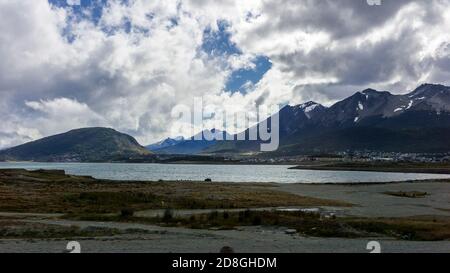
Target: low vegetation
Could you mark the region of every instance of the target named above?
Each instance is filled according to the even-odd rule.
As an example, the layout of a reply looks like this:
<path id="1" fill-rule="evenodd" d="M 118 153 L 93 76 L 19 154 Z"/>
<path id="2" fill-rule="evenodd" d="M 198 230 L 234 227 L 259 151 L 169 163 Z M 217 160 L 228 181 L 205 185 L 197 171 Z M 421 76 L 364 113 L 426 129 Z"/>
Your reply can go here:
<path id="1" fill-rule="evenodd" d="M 124 212 L 124 217 L 133 216 L 123 210 L 133 211 L 153 209 L 223 209 L 292 206 L 351 206 L 351 204 L 343 202 L 302 196 L 278 191 L 276 184 L 232 183 L 202 182 L 132 182 L 97 180 L 89 177 L 72 176 L 66 175 L 62 172 L 53 171 L 0 170 L 0 212 L 74 213 L 117 213 Z"/>
<path id="2" fill-rule="evenodd" d="M 67 215 L 66 217 L 78 220 L 101 221 L 110 221 L 133 222 L 166 226 L 176 226 L 197 229 L 233 229 L 242 226 L 267 226 L 288 228 L 296 230 L 302 236 L 351 238 L 366 237 L 390 237 L 405 240 L 421 240 L 425 241 L 450 240 L 450 217 L 418 217 L 396 218 L 371 218 L 349 217 L 326 217 L 318 213 L 314 213 L 298 211 L 281 211 L 271 210 L 265 211 L 243 210 L 238 212 L 222 212 L 214 211 L 204 214 L 198 214 L 182 217 L 175 217 L 167 212 L 161 217 L 148 218 L 144 217 L 135 217 L 124 219 L 114 215 Z"/>
<path id="3" fill-rule="evenodd" d="M 77 226 L 65 226 L 34 223 L 12 220 L 0 219 L 0 238 L 5 239 L 14 239 L 18 238 L 25 239 L 45 239 L 49 238 L 56 239 L 83 237 L 115 236 L 124 232 L 115 229 L 95 227 L 91 227 L 81 228 Z"/>
<path id="4" fill-rule="evenodd" d="M 53 213 L 63 213 L 65 218 L 75 220 L 125 222 L 151 224 L 166 226 L 177 226 L 200 229 L 232 229 L 242 226 L 261 226 L 279 227 L 291 229 L 304 236 L 357 238 L 356 237 L 386 236 L 406 240 L 450 240 L 450 217 L 377 218 L 349 217 L 338 217 L 300 211 L 256 210 L 252 208 L 266 208 L 282 206 L 352 206 L 346 202 L 305 197 L 279 191 L 275 184 L 201 182 L 129 182 L 97 180 L 90 177 L 72 176 L 56 171 L 0 170 L 0 212 Z M 16 219 L 0 219 L 0 238 L 58 238 L 92 236 L 111 236 L 121 232 L 113 229 L 84 229 L 77 227 L 58 227 L 30 222 L 26 223 Z M 144 217 L 136 212 L 149 209 L 160 209 L 164 211 L 159 217 Z M 427 193 L 415 192 L 390 192 L 391 195 L 413 198 L 423 196 Z M 210 209 L 208 213 L 200 212 L 179 216 L 175 212 L 180 209 Z M 237 208 L 241 210 L 231 210 Z"/>

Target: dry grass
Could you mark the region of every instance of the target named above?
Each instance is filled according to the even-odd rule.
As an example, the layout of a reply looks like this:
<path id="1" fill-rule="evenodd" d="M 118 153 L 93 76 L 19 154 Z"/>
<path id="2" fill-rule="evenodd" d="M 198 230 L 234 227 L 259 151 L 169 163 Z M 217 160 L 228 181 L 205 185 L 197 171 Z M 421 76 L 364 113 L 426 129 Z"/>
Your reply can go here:
<path id="1" fill-rule="evenodd" d="M 0 170 L 0 212 L 78 213 L 116 213 L 123 209 L 139 210 L 168 208 L 179 209 L 217 209 L 289 206 L 350 206 L 351 204 L 339 201 L 329 200 L 300 196 L 276 190 L 276 185 L 272 184 L 240 183 L 173 182 L 130 182 L 97 180 L 89 177 L 71 176 L 49 171 Z"/>
<path id="2" fill-rule="evenodd" d="M 18 220 L 14 220 L 0 219 L 0 239 L 14 239 L 18 238 L 22 239 L 26 239 L 71 238 L 89 237 L 112 236 L 123 233 L 117 229 L 92 227 L 85 228 L 81 228 L 77 226 L 65 226 L 53 225 L 38 223 L 25 222 Z"/>
<path id="3" fill-rule="evenodd" d="M 450 240 L 450 218 L 446 217 L 372 218 L 324 217 L 319 214 L 301 212 L 265 211 L 216 212 L 180 217 L 168 216 L 170 209 L 216 209 L 249 208 L 288 206 L 350 206 L 351 204 L 338 201 L 305 197 L 278 191 L 276 184 L 238 183 L 174 182 L 129 182 L 97 180 L 89 177 L 69 176 L 59 172 L 48 171 L 0 170 L 0 212 L 66 213 L 66 217 L 87 220 L 126 222 L 136 222 L 174 226 L 183 226 L 193 228 L 221 228 L 228 229 L 240 226 L 259 225 L 280 226 L 297 230 L 300 234 L 321 237 L 353 237 L 388 236 L 406 240 Z M 100 230 L 87 230 L 74 227 L 57 227 L 50 225 L 23 222 L 18 219 L 6 219 L 0 217 L 0 238 L 58 238 L 82 236 L 103 236 L 116 234 L 120 231 L 110 229 Z M 166 217 L 146 218 L 133 216 L 134 211 L 147 209 L 167 209 Z M 392 195 L 412 198 L 423 196 L 421 192 L 393 192 Z"/>
<path id="4" fill-rule="evenodd" d="M 423 240 L 427 241 L 444 240 L 450 240 L 450 217 L 442 216 L 424 216 L 422 217 L 387 218 L 363 219 L 346 219 L 346 223 L 350 225 L 354 228 L 376 233 L 383 234 L 405 240 Z"/>

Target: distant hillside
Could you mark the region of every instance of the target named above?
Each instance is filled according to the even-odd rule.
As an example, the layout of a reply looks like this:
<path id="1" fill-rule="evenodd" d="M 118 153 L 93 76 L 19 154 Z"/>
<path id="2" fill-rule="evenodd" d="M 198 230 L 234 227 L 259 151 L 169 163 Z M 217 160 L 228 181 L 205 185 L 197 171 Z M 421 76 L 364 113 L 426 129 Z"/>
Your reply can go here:
<path id="1" fill-rule="evenodd" d="M 109 161 L 119 157 L 121 158 L 147 155 L 151 153 L 139 144 L 133 137 L 108 128 L 99 128 L 87 128 L 72 130 L 68 132 L 48 137 L 21 145 L 6 150 L 0 151 L 0 160 L 33 161 L 83 162 Z"/>

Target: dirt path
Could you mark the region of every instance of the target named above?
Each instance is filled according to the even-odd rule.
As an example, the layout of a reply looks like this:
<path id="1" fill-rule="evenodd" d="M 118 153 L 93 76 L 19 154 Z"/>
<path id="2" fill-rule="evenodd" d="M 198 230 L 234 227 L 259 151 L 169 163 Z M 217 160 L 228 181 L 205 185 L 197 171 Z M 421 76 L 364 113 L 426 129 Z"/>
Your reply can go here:
<path id="1" fill-rule="evenodd" d="M 240 253 L 259 252 L 305 253 L 310 252 L 358 252 L 365 253 L 367 244 L 371 239 L 348 239 L 303 237 L 298 235 L 287 235 L 284 228 L 243 227 L 235 230 L 197 230 L 181 228 L 171 228 L 140 224 L 92 222 L 57 220 L 29 220 L 35 222 L 65 226 L 76 225 L 82 227 L 105 227 L 126 230 L 134 230 L 135 233 L 109 237 L 89 238 L 81 238 L 77 240 L 81 244 L 82 252 L 176 252 L 183 253 L 198 252 L 205 253 L 209 252 L 216 253 L 224 246 L 231 246 L 235 251 Z M 0 240 L 0 252 L 64 252 L 68 240 L 55 240 Z M 430 242 L 399 241 L 387 238 L 378 239 L 381 244 L 383 252 L 450 252 L 450 241 Z M 142 233 L 135 232 L 140 229 Z"/>

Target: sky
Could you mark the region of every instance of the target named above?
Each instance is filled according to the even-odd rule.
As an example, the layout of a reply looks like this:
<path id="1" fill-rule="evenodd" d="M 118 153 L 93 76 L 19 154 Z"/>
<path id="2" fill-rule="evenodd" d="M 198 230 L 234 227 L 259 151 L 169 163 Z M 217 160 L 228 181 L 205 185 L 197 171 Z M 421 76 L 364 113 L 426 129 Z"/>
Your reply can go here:
<path id="1" fill-rule="evenodd" d="M 182 127 L 171 116 L 171 110 L 178 104 L 191 105 L 194 97 L 202 97 L 209 104 L 220 106 L 228 105 L 237 111 L 245 111 L 259 104 L 293 105 L 312 100 L 328 106 L 356 92 L 370 87 L 398 94 L 407 93 L 424 82 L 450 85 L 450 0 L 383 0 L 380 6 L 369 6 L 365 0 L 226 0 L 218 1 L 196 0 L 0 0 L 0 142 L 0 149 L 9 147 L 76 128 L 99 126 L 110 127 L 133 136 L 144 146 L 172 135 L 173 129 Z"/>

